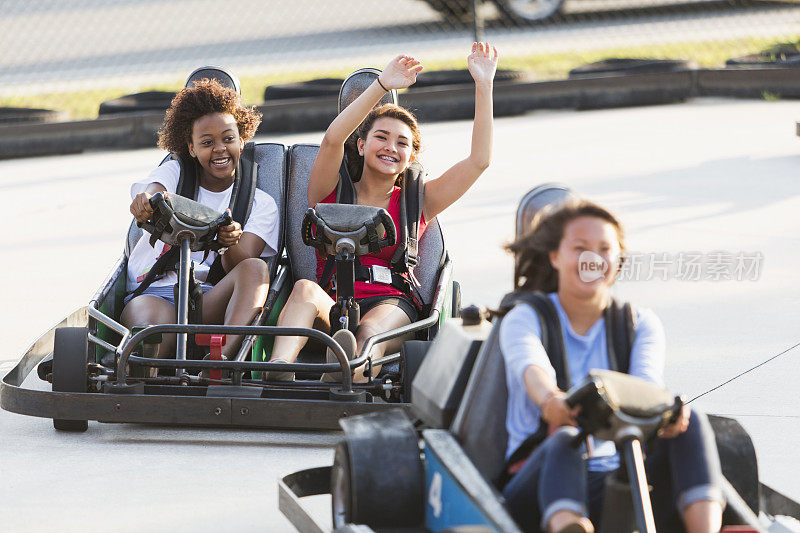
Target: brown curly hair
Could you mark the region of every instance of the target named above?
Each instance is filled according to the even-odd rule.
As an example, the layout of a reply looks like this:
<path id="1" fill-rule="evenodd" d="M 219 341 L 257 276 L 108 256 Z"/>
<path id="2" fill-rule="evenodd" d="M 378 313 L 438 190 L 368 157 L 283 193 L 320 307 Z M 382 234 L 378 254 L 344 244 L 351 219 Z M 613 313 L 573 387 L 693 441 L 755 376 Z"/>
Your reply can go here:
<path id="1" fill-rule="evenodd" d="M 381 118 L 391 118 L 399 120 L 409 126 L 412 132 L 412 146 L 413 154 L 418 154 L 421 149 L 421 132 L 416 117 L 409 111 L 404 108 L 394 104 L 383 104 L 372 109 L 354 132 L 347 140 L 345 144 L 345 151 L 347 163 L 347 169 L 353 182 L 360 181 L 364 163 L 364 158 L 358 152 L 357 139 L 365 139 L 376 121 Z"/>
<path id="2" fill-rule="evenodd" d="M 210 79 L 203 79 L 177 93 L 166 113 L 164 121 L 158 133 L 158 146 L 166 150 L 177 154 L 188 155 L 188 144 L 192 138 L 193 125 L 196 120 L 206 115 L 214 113 L 230 113 L 236 120 L 240 137 L 246 141 L 253 137 L 261 121 L 262 114 L 254 107 L 246 107 L 242 104 L 240 95 L 235 91 L 222 87 L 217 81 Z"/>
<path id="3" fill-rule="evenodd" d="M 572 200 L 554 208 L 546 208 L 535 215 L 528 231 L 504 248 L 515 255 L 515 273 L 514 288 L 531 291 L 554 292 L 558 291 L 558 274 L 551 264 L 549 254 L 559 248 L 567 224 L 576 219 L 585 216 L 598 218 L 609 223 L 615 228 L 621 252 L 625 251 L 625 236 L 622 224 L 611 212 L 595 203 L 585 200 Z M 621 253 L 619 267 L 623 265 L 624 255 Z"/>

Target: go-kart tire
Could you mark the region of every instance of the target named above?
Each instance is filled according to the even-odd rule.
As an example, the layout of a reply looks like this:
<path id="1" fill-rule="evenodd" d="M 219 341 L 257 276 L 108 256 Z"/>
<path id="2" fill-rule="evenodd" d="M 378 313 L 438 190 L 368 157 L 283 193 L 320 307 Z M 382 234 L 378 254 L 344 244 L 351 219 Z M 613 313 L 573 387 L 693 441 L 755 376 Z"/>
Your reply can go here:
<path id="1" fill-rule="evenodd" d="M 403 343 L 401 347 L 400 372 L 402 383 L 402 389 L 403 401 L 407 403 L 411 403 L 411 393 L 413 380 L 423 361 L 432 341 L 410 340 Z"/>
<path id="2" fill-rule="evenodd" d="M 388 438 L 383 437 L 365 441 L 360 439 L 357 453 L 345 439 L 337 444 L 331 474 L 332 522 L 334 531 L 348 524 L 362 524 L 375 528 L 408 528 L 419 527 L 424 520 L 425 509 L 424 498 L 425 491 L 424 470 L 417 446 L 416 436 L 412 439 L 414 448 L 411 455 L 407 436 L 396 436 Z M 353 468 L 359 464 L 363 468 Z"/>
<path id="3" fill-rule="evenodd" d="M 518 24 L 529 24 L 545 20 L 557 14 L 560 10 L 565 0 L 494 0 L 501 15 L 506 21 Z"/>
<path id="4" fill-rule="evenodd" d="M 55 334 L 54 345 L 52 379 L 52 388 L 54 392 L 62 392 L 83 393 L 87 392 L 88 372 L 88 328 L 82 327 L 66 327 L 56 329 Z M 82 432 L 88 429 L 88 420 L 76 420 L 52 419 L 55 430 L 74 432 Z"/>
<path id="5" fill-rule="evenodd" d="M 610 74 L 650 74 L 683 71 L 688 70 L 693 67 L 689 61 L 676 59 L 619 58 L 610 58 L 603 60 L 586 64 L 571 70 L 568 78 L 579 78 Z"/>
<path id="6" fill-rule="evenodd" d="M 332 521 L 333 528 L 338 530 L 338 528 L 352 522 L 352 485 L 349 446 L 343 441 L 338 443 L 335 449 L 334 461 L 331 472 Z"/>
<path id="7" fill-rule="evenodd" d="M 452 281 L 451 308 L 451 317 L 456 318 L 461 317 L 461 294 L 460 283 L 456 281 Z"/>
<path id="8" fill-rule="evenodd" d="M 24 123 L 39 123 L 52 122 L 64 119 L 67 115 L 62 112 L 46 109 L 32 108 L 0 107 L 0 125 Z"/>
<path id="9" fill-rule="evenodd" d="M 321 78 L 302 82 L 270 85 L 265 88 L 264 93 L 264 101 L 269 102 L 279 100 L 297 98 L 324 97 L 338 97 L 341 86 L 344 81 L 342 78 Z"/>
<path id="10" fill-rule="evenodd" d="M 175 92 L 165 91 L 149 91 L 145 92 L 127 95 L 101 103 L 98 111 L 98 115 L 103 115 L 138 112 L 155 111 L 163 112 L 167 110 L 176 94 Z"/>

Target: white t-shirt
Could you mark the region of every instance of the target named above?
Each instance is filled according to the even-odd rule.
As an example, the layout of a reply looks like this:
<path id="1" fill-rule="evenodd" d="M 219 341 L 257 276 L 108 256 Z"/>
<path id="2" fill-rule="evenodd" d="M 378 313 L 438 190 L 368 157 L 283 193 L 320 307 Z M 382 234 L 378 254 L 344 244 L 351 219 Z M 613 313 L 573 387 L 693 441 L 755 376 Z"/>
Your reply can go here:
<path id="1" fill-rule="evenodd" d="M 277 206 L 273 198 L 261 190 L 256 189 L 252 209 L 243 231 L 254 234 L 263 240 L 266 244 L 260 257 L 269 257 L 277 253 L 280 226 Z M 130 292 L 136 289 L 152 266 L 165 250 L 165 244 L 157 240 L 154 248 L 150 244 L 150 234 L 145 231 L 132 251 L 128 260 L 126 290 Z M 168 192 L 176 192 L 180 174 L 180 164 L 173 160 L 167 162 L 153 170 L 147 178 L 132 184 L 130 193 L 132 199 L 138 194 L 145 191 L 150 184 L 156 182 L 162 184 Z M 199 187 L 197 202 L 221 212 L 229 207 L 233 186 L 221 192 L 215 192 Z M 217 252 L 209 252 L 204 261 L 205 252 L 192 252 L 191 257 L 195 270 L 195 276 L 198 281 L 205 281 L 211 266 L 217 256 Z M 150 287 L 173 285 L 177 282 L 177 274 L 173 271 L 167 273 L 164 277 L 153 282 Z"/>

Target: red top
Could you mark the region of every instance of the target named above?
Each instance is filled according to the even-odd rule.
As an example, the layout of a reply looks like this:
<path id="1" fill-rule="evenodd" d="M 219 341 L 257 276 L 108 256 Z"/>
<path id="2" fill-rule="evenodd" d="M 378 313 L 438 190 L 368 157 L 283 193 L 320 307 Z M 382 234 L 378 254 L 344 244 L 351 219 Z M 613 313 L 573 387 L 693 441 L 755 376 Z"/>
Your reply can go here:
<path id="1" fill-rule="evenodd" d="M 359 299 L 374 296 L 403 296 L 403 292 L 390 285 L 377 282 L 356 281 L 354 285 L 355 297 Z M 395 245 L 383 248 L 377 255 L 373 254 L 364 255 L 359 257 L 361 264 L 368 267 L 374 265 L 389 267 L 393 256 L 399 243 Z M 400 219 L 400 209 L 401 191 L 399 187 L 395 186 L 392 192 L 389 205 L 387 210 L 394 223 L 398 242 L 400 238 L 400 231 L 397 231 Z M 317 250 L 317 280 L 321 278 L 326 260 Z M 418 236 L 418 240 L 422 237 L 427 225 L 423 214 L 421 212 Z M 335 190 L 319 203 L 335 203 L 336 195 L 336 188 Z"/>

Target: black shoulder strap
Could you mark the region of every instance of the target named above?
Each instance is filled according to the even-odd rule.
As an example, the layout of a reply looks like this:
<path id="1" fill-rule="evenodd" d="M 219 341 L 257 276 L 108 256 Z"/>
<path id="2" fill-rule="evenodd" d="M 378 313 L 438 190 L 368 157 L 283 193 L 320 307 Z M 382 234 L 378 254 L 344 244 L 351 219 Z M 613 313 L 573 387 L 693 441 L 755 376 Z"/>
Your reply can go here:
<path id="1" fill-rule="evenodd" d="M 185 154 L 181 155 L 173 154 L 172 158 L 178 162 L 180 166 L 180 170 L 179 181 L 176 189 L 176 193 L 181 196 L 192 199 L 196 199 L 198 190 L 197 167 L 195 159 Z"/>
<path id="2" fill-rule="evenodd" d="M 398 246 L 391 263 L 403 271 L 412 271 L 418 263 L 418 247 L 419 227 L 423 203 L 425 170 L 419 162 L 415 161 L 406 169 L 402 183 L 400 212 L 401 216 L 401 228 L 399 228 L 402 237 L 400 241 L 405 246 Z"/>
<path id="3" fill-rule="evenodd" d="M 352 204 L 356 203 L 357 195 L 355 188 L 347 167 L 347 157 L 345 155 L 340 166 L 339 173 L 339 180 L 337 184 L 336 195 L 336 203 L 345 204 Z"/>
<path id="4" fill-rule="evenodd" d="M 525 303 L 534 309 L 539 319 L 542 344 L 555 371 L 556 375 L 557 386 L 564 391 L 568 390 L 572 384 L 569 375 L 569 369 L 560 321 L 556 307 L 547 295 L 541 292 L 518 291 L 505 295 L 499 308 L 508 310 L 519 302 Z"/>
<path id="5" fill-rule="evenodd" d="M 636 332 L 635 312 L 630 303 L 626 302 L 621 303 L 612 298 L 604 313 L 606 331 L 607 349 L 610 369 L 628 374 L 630 367 L 630 358 Z"/>
<path id="6" fill-rule="evenodd" d="M 237 222 L 244 228 L 252 210 L 255 192 L 257 187 L 258 165 L 255 159 L 255 144 L 249 141 L 245 146 L 240 156 L 229 206 L 233 220 Z M 226 273 L 222 264 L 222 257 L 218 254 L 210 268 L 206 281 L 213 286 L 224 277 Z"/>
<path id="7" fill-rule="evenodd" d="M 145 277 L 139 285 L 131 294 L 131 299 L 140 295 L 160 276 L 165 272 L 170 270 L 174 270 L 179 257 L 180 247 L 173 247 L 161 255 L 150 269 Z"/>

